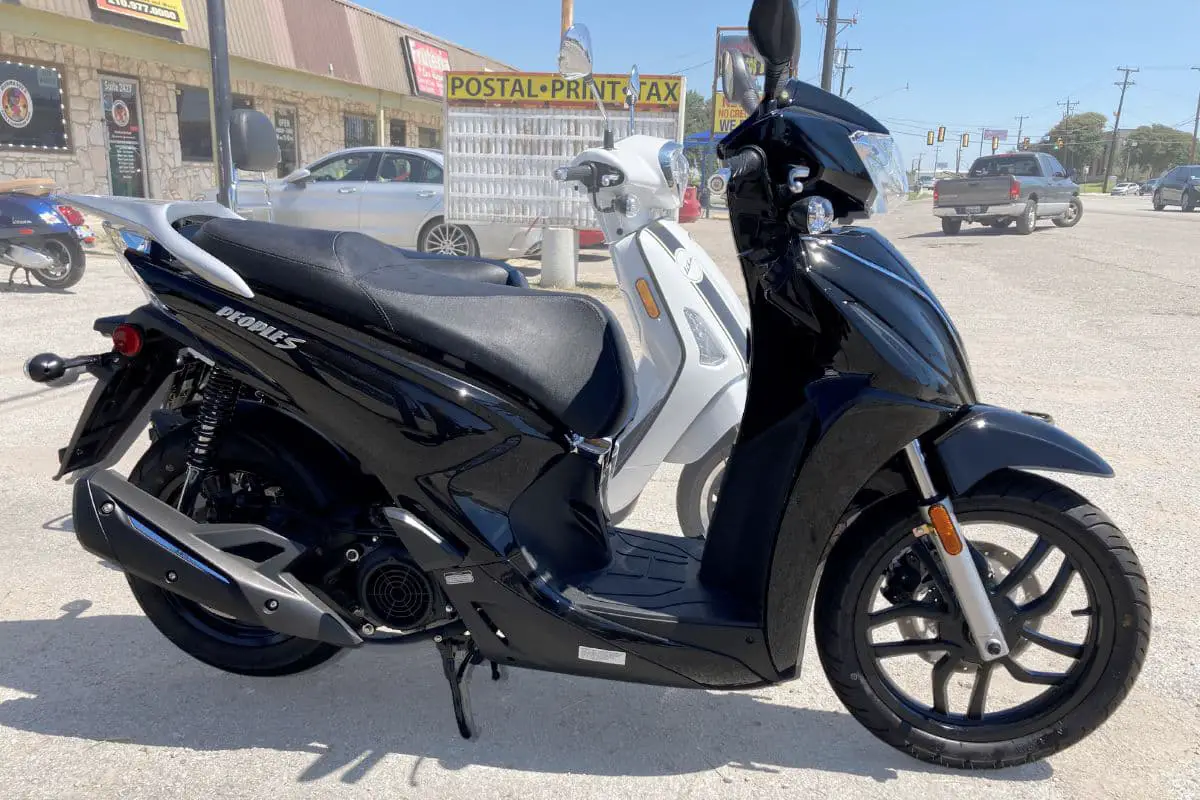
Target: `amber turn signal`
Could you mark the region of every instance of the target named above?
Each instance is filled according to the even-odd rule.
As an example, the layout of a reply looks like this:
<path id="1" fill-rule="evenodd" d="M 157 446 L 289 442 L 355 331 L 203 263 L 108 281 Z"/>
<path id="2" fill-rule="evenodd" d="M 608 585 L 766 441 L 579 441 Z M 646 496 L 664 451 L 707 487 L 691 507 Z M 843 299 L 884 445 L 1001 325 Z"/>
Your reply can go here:
<path id="1" fill-rule="evenodd" d="M 660 315 L 660 310 L 651 291 L 647 281 L 643 278 L 639 278 L 635 283 L 636 289 L 648 316 L 652 319 L 658 319 Z"/>
<path id="2" fill-rule="evenodd" d="M 929 510 L 930 521 L 946 553 L 951 556 L 957 556 L 962 552 L 963 544 L 948 511 L 941 504 L 934 504 Z"/>

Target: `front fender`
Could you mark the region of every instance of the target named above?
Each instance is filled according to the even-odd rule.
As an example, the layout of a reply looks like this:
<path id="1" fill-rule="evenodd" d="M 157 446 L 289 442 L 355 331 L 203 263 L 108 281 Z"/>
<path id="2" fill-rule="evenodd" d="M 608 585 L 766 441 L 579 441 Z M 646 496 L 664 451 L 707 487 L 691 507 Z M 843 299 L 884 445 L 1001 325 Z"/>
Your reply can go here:
<path id="1" fill-rule="evenodd" d="M 988 475 L 1003 468 L 1024 468 L 1110 477 L 1115 473 L 1105 460 L 1081 442 L 1060 429 L 1036 417 L 993 406 L 979 405 L 971 408 L 965 417 L 934 441 L 934 451 L 954 494 L 960 496 Z"/>
<path id="2" fill-rule="evenodd" d="M 741 375 L 721 390 L 695 419 L 665 458 L 666 463 L 691 464 L 703 458 L 713 446 L 720 442 L 732 431 L 736 430 L 741 420 L 746 403 L 747 379 Z"/>

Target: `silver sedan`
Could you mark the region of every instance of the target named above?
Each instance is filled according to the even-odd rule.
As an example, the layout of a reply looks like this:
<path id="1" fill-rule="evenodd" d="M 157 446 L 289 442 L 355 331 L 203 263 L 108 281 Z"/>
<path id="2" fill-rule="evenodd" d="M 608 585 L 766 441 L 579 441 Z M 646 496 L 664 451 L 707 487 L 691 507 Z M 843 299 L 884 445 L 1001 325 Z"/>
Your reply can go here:
<path id="1" fill-rule="evenodd" d="M 236 210 L 245 217 L 304 227 L 359 231 L 393 245 L 433 253 L 501 259 L 518 258 L 537 250 L 542 234 L 532 219 L 529 225 L 452 223 L 444 218 L 444 159 L 439 150 L 392 147 L 357 147 L 333 152 L 281 179 L 265 182 L 240 177 Z M 208 192 L 205 199 L 215 199 L 215 190 Z"/>

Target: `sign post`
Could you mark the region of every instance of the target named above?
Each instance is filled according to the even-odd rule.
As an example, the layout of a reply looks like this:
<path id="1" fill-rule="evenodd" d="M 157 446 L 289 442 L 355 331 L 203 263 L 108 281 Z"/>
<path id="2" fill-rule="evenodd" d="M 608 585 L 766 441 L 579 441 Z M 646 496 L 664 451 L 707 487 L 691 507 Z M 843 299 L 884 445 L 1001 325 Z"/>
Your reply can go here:
<path id="1" fill-rule="evenodd" d="M 232 95 L 227 38 L 225 0 L 207 0 L 212 81 L 218 184 L 217 202 L 229 208 L 236 209 L 236 189 L 230 137 L 230 124 L 232 113 Z"/>
<path id="2" fill-rule="evenodd" d="M 571 162 L 584 149 L 600 146 L 604 138 L 604 120 L 588 87 L 583 81 L 570 81 L 551 73 L 460 72 L 446 74 L 445 122 L 446 220 L 456 223 L 499 223 L 517 225 L 532 234 L 537 229 L 570 229 L 569 244 L 542 239 L 543 285 L 573 283 L 575 275 L 554 274 L 555 259 L 569 253 L 574 256 L 575 230 L 597 227 L 589 196 L 574 184 L 554 180 L 552 171 Z M 628 75 L 594 75 L 598 92 L 613 118 L 614 136 L 618 142 L 633 132 L 677 141 L 682 140 L 684 81 L 680 76 L 641 75 L 636 120 L 631 131 L 628 116 L 620 113 L 625 107 Z M 525 244 L 509 246 L 516 256 L 523 255 Z"/>

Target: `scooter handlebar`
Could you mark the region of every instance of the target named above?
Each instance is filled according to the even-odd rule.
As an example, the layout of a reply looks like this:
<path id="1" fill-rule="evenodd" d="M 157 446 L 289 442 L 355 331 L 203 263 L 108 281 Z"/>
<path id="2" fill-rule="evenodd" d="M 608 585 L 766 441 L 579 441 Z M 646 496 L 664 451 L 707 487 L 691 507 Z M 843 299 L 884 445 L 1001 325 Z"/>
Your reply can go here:
<path id="1" fill-rule="evenodd" d="M 585 164 L 568 167 L 560 167 L 554 170 L 554 176 L 557 180 L 564 181 L 575 181 L 585 183 L 590 182 L 593 177 L 593 169 L 590 165 Z"/>
<path id="2" fill-rule="evenodd" d="M 763 158 L 760 152 L 755 148 L 746 148 L 735 153 L 726 160 L 726 167 L 730 172 L 730 179 L 744 176 L 761 169 L 763 165 Z"/>

